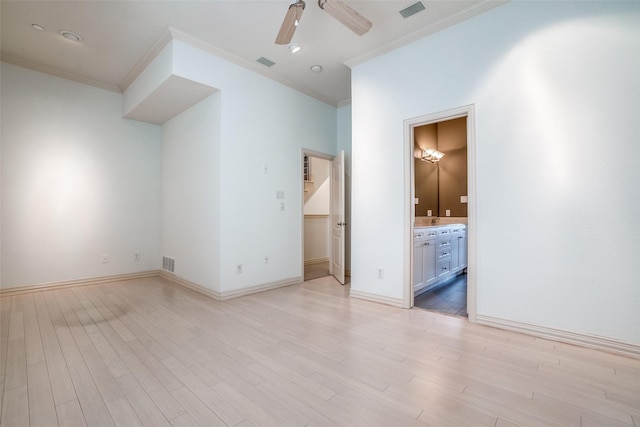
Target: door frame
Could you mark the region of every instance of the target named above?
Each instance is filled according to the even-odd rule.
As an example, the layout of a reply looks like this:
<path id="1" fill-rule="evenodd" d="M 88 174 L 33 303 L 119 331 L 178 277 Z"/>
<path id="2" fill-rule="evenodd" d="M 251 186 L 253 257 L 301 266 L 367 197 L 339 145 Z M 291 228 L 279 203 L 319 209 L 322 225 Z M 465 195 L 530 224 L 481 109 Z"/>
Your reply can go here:
<path id="1" fill-rule="evenodd" d="M 404 182 L 405 220 L 404 265 L 405 273 L 404 277 L 408 279 L 404 289 L 403 308 L 410 308 L 414 307 L 413 276 L 413 231 L 415 223 L 415 209 L 414 204 L 415 192 L 414 157 L 414 128 L 420 126 L 431 124 L 458 118 L 466 117 L 467 131 L 467 181 L 468 211 L 467 242 L 468 246 L 467 279 L 467 304 L 468 318 L 471 323 L 477 323 L 477 278 L 478 274 L 477 253 L 477 238 L 478 234 L 477 219 L 477 197 L 476 187 L 477 177 L 476 160 L 475 115 L 475 105 L 471 104 L 455 108 L 416 117 L 404 120 L 404 140 L 405 176 Z"/>
<path id="2" fill-rule="evenodd" d="M 301 221 L 301 275 L 303 283 L 304 281 L 304 263 L 305 259 L 304 250 L 305 237 L 304 218 L 304 168 L 303 164 L 305 155 L 312 157 L 320 158 L 331 162 L 337 156 L 329 154 L 304 148 L 304 146 L 301 150 L 299 165 L 300 163 L 301 203 L 300 209 Z M 331 276 L 333 273 L 333 254 L 330 246 L 329 248 L 329 268 Z M 331 238 L 331 227 L 332 204 L 333 202 L 330 197 L 329 205 L 330 213 L 330 223 L 327 231 L 329 239 Z M 331 171 L 329 174 L 329 179 L 333 180 Z M 331 244 L 330 239 L 328 244 Z"/>

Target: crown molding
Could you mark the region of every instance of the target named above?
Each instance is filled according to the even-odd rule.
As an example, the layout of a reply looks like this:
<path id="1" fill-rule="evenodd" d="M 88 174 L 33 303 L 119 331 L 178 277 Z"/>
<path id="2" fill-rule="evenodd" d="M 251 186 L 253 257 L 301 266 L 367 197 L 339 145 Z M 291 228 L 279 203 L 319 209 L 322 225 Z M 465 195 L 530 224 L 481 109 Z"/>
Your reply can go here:
<path id="1" fill-rule="evenodd" d="M 369 52 L 344 62 L 345 65 L 351 68 L 401 47 L 440 31 L 499 6 L 509 2 L 511 0 L 487 0 L 475 6 L 448 17 L 397 40 L 384 45 Z"/>
<path id="2" fill-rule="evenodd" d="M 121 92 L 119 86 L 111 84 L 74 73 L 62 70 L 18 57 L 3 53 L 0 57 L 1 61 L 25 68 L 73 81 L 95 87 L 119 93 Z"/>
<path id="3" fill-rule="evenodd" d="M 132 68 L 119 85 L 120 92 L 124 93 L 135 80 L 147 67 L 156 57 L 168 43 L 172 40 L 173 36 L 171 30 L 169 26 L 152 46 L 143 56 L 137 64 Z"/>

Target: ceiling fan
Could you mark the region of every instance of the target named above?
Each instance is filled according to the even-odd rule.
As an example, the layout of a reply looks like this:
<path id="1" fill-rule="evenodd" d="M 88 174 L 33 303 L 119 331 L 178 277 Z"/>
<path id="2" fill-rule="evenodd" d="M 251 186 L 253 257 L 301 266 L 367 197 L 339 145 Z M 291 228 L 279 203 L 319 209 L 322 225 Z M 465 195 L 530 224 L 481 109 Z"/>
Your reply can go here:
<path id="1" fill-rule="evenodd" d="M 359 36 L 363 35 L 369 31 L 373 24 L 366 18 L 339 0 L 318 0 L 318 6 Z M 306 5 L 303 0 L 295 0 L 290 5 L 284 19 L 276 39 L 275 43 L 281 45 L 290 43 L 294 34 Z"/>

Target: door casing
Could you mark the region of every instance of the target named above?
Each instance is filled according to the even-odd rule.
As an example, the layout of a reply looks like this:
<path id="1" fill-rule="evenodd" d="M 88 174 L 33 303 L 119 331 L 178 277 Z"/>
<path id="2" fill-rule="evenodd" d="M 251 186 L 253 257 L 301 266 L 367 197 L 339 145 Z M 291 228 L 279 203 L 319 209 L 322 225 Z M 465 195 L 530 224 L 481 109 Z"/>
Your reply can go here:
<path id="1" fill-rule="evenodd" d="M 302 182 L 301 195 L 301 219 L 302 217 L 301 226 L 301 247 L 302 251 L 301 262 L 301 276 L 304 281 L 304 241 L 305 237 L 304 226 L 304 185 L 303 181 L 304 179 L 303 164 L 305 155 L 312 157 L 324 159 L 333 162 L 336 156 L 304 148 L 302 147 L 300 159 L 300 181 Z M 333 214 L 333 206 L 330 206 L 330 226 L 327 232 L 329 235 L 330 241 L 329 256 L 330 274 L 333 274 L 333 251 L 331 247 L 333 238 L 332 234 Z M 333 183 L 333 171 L 332 169 L 329 175 L 332 185 Z M 333 197 L 330 197 L 330 204 L 333 204 Z"/>
<path id="2" fill-rule="evenodd" d="M 477 323 L 477 275 L 478 271 L 477 258 L 477 210 L 476 183 L 477 179 L 476 160 L 475 117 L 475 105 L 471 104 L 451 109 L 404 120 L 404 204 L 405 208 L 404 219 L 405 238 L 404 243 L 404 269 L 406 281 L 403 294 L 403 308 L 412 308 L 414 304 L 413 279 L 413 230 L 415 223 L 414 199 L 415 195 L 414 168 L 414 128 L 416 127 L 458 118 L 466 117 L 467 131 L 467 157 L 468 179 L 467 183 L 468 201 L 468 224 L 467 228 L 468 244 L 467 308 L 469 322 Z"/>

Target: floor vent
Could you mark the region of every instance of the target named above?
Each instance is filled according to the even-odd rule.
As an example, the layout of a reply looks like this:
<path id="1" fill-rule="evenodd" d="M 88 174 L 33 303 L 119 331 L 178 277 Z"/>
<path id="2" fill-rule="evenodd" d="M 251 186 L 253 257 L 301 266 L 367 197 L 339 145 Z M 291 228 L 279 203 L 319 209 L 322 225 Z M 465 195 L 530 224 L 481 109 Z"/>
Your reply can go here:
<path id="1" fill-rule="evenodd" d="M 168 258 L 170 257 L 163 256 L 163 262 L 162 266 L 164 270 L 168 271 L 174 273 L 175 261 L 173 258 Z"/>
<path id="2" fill-rule="evenodd" d="M 407 18 L 423 10 L 425 10 L 425 8 L 424 4 L 420 1 L 417 2 L 399 11 L 403 18 Z"/>

